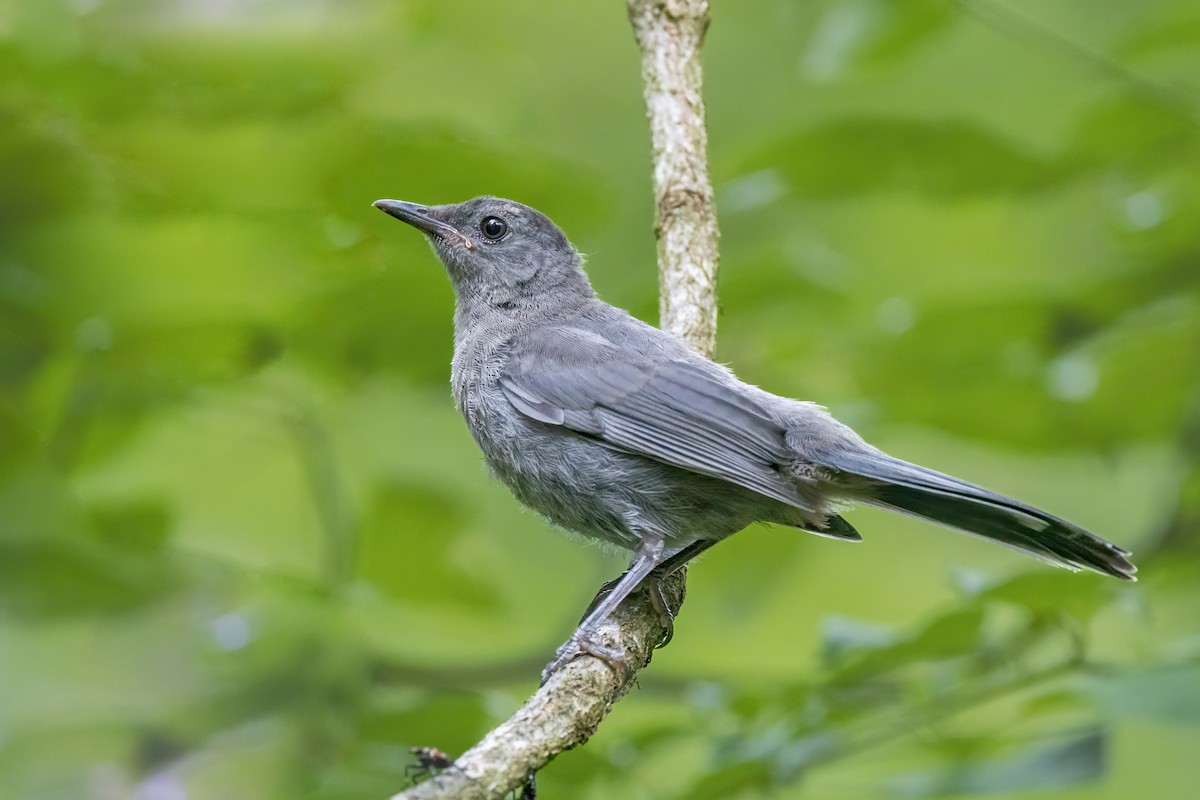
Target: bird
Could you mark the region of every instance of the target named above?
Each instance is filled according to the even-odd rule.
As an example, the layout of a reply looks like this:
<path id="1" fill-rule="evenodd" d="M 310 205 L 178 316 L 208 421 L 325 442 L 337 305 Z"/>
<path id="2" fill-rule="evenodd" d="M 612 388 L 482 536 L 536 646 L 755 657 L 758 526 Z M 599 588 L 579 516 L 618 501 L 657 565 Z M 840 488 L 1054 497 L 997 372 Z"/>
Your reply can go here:
<path id="1" fill-rule="evenodd" d="M 776 523 L 838 540 L 861 541 L 860 533 L 841 515 L 850 505 L 865 504 L 917 517 L 990 540 L 1072 571 L 1089 570 L 1127 581 L 1136 580 L 1130 552 L 1051 513 L 943 473 L 896 458 L 871 445 L 816 403 L 779 396 L 747 383 L 679 339 L 598 298 L 583 268 L 583 258 L 552 219 L 524 203 L 483 195 L 457 204 L 427 205 L 384 198 L 372 205 L 423 233 L 448 274 L 455 296 L 451 393 L 492 474 L 523 504 L 564 529 L 632 551 L 629 569 L 599 592 L 580 624 L 543 672 L 543 682 L 563 665 L 585 653 L 596 656 L 619 672 L 626 667 L 623 653 L 597 640 L 597 629 L 628 595 L 676 570 L 709 547 L 756 522 Z M 671 611 L 656 601 L 670 637 Z"/>

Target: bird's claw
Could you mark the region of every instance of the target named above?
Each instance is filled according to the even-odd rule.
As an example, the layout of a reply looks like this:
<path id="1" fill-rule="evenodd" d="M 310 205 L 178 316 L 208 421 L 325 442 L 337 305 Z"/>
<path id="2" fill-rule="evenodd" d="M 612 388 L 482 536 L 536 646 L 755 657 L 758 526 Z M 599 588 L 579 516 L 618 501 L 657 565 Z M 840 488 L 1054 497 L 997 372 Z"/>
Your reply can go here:
<path id="1" fill-rule="evenodd" d="M 580 628 L 556 652 L 554 659 L 542 671 L 541 685 L 545 685 L 552 675 L 568 663 L 582 655 L 590 655 L 600 660 L 614 672 L 618 678 L 623 680 L 627 672 L 627 661 L 623 651 L 603 644 L 596 640 L 596 632 Z"/>
<path id="2" fill-rule="evenodd" d="M 652 604 L 660 618 L 660 623 L 664 632 L 659 642 L 655 645 L 656 649 L 664 648 L 672 639 L 674 634 L 674 621 L 675 615 L 665 595 L 662 581 L 656 580 L 647 590 Z"/>
<path id="3" fill-rule="evenodd" d="M 666 598 L 664 584 L 665 577 L 652 574 L 651 578 L 645 583 L 640 591 L 645 592 L 659 616 L 664 633 L 654 648 L 659 649 L 664 647 L 673 639 L 675 614 Z M 584 622 L 594 609 L 612 591 L 619 579 L 604 583 L 581 618 L 580 625 Z"/>

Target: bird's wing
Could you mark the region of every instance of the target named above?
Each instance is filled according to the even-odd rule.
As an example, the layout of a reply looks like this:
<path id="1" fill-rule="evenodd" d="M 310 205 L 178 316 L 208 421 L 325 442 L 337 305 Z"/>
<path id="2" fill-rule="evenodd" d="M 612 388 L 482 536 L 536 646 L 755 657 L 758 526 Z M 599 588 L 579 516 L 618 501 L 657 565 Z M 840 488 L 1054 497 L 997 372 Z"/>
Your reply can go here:
<path id="1" fill-rule="evenodd" d="M 556 327 L 525 338 L 512 348 L 500 372 L 499 386 L 514 408 L 528 418 L 586 435 L 614 448 L 727 481 L 804 510 L 813 510 L 786 472 L 791 459 L 784 440 L 785 430 L 717 365 L 695 358 L 633 352 L 596 333 L 577 328 Z"/>

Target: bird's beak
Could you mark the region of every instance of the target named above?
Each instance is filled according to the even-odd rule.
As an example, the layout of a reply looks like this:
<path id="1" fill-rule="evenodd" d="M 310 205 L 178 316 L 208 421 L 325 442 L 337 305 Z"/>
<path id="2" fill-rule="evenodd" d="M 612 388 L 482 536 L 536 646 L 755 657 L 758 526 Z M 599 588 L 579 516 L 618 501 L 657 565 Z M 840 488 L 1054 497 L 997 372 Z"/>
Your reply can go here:
<path id="1" fill-rule="evenodd" d="M 443 239 L 456 239 L 462 242 L 469 250 L 472 246 L 471 240 L 451 225 L 431 215 L 429 207 L 409 202 L 387 199 L 376 200 L 372 205 L 390 215 L 411 225 L 426 234 Z"/>

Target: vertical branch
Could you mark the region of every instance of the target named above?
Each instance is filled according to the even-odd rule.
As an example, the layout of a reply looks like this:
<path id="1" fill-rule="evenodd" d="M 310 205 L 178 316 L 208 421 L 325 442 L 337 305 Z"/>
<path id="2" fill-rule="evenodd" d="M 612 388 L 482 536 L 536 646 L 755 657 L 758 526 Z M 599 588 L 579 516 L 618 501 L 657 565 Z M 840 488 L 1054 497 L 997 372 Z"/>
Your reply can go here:
<path id="1" fill-rule="evenodd" d="M 702 95 L 701 50 L 710 19 L 708 0 L 628 0 L 628 15 L 641 51 L 645 101 L 651 130 L 660 282 L 660 317 L 662 329 L 682 338 L 705 355 L 713 355 L 716 329 L 716 273 L 718 261 L 718 233 L 712 189 L 708 174 L 704 105 Z"/>
<path id="2" fill-rule="evenodd" d="M 708 356 L 713 353 L 716 324 L 717 229 L 711 184 L 708 177 L 701 81 L 700 52 L 709 21 L 708 0 L 627 0 L 630 20 L 642 54 L 645 95 L 652 136 L 660 278 L 662 327 Z M 494 800 L 523 785 L 527 776 L 544 766 L 558 754 L 587 741 L 616 702 L 625 694 L 664 633 L 659 613 L 639 595 L 632 596 L 596 631 L 600 641 L 625 653 L 629 669 L 619 676 L 595 658 L 578 658 L 558 670 L 518 712 L 490 732 L 443 773 L 395 796 L 392 800 L 432 800 L 439 797 L 461 800 Z M 685 594 L 683 569 L 663 582 L 664 599 L 677 610 Z"/>

